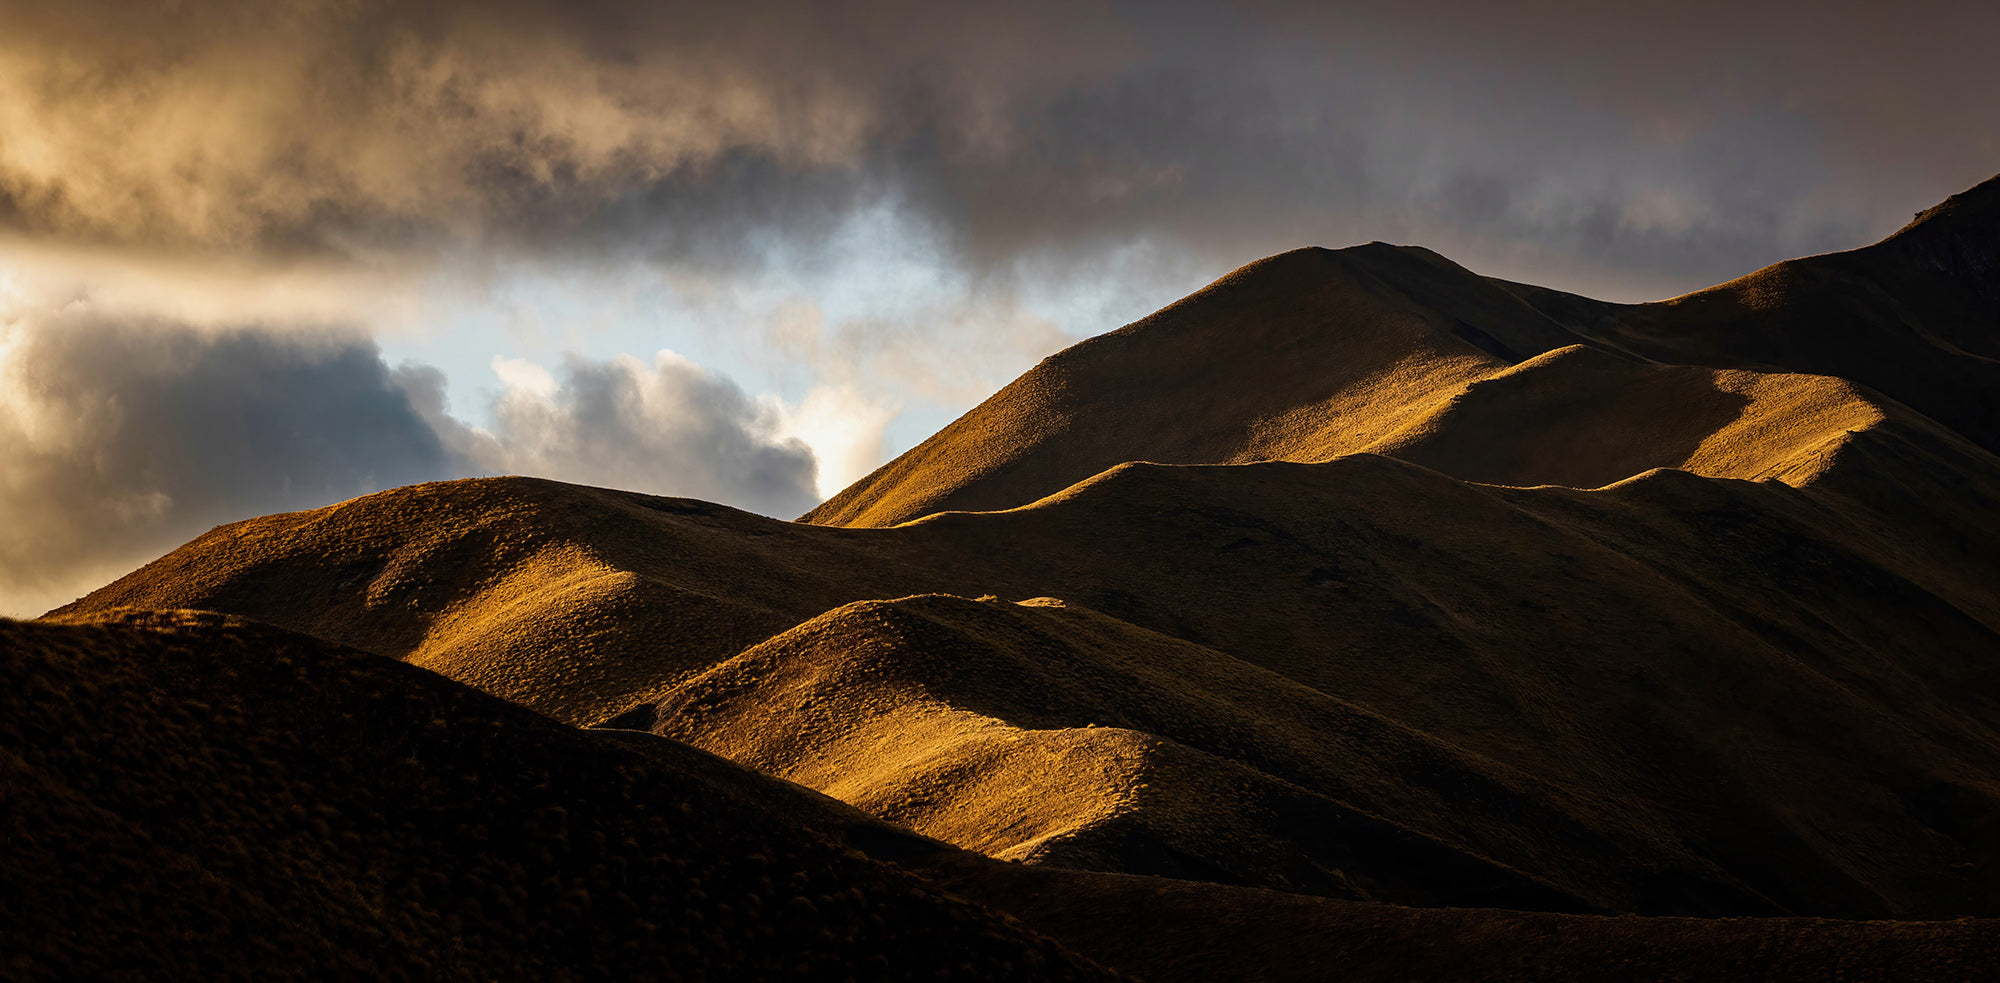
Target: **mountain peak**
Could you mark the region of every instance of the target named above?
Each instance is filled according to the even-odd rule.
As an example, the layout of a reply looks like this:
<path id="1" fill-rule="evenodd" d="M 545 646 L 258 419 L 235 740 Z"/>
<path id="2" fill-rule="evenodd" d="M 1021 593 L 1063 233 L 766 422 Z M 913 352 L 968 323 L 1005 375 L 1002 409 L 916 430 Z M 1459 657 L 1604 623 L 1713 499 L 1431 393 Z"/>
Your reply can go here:
<path id="1" fill-rule="evenodd" d="M 1910 223 L 1880 244 L 1919 268 L 1957 280 L 1987 304 L 1989 317 L 2000 313 L 2000 175 L 1918 213 Z"/>
<path id="2" fill-rule="evenodd" d="M 2000 426 L 1985 396 L 2000 366 L 1988 314 L 2000 308 L 1994 232 L 2000 225 L 2000 177 L 1941 202 L 1887 242 L 1845 253 L 1794 261 L 1671 302 L 1621 306 L 1481 277 L 1429 249 L 1375 242 L 1338 249 L 1305 246 L 1250 263 L 1145 318 L 1057 353 L 922 444 L 809 512 L 804 521 L 822 525 L 885 526 L 941 511 L 991 511 L 1023 506 L 1126 462 L 1233 464 L 1269 460 L 1315 462 L 1364 451 L 1404 456 L 1468 480 L 1595 487 L 1657 467 L 1687 467 L 1712 477 L 1788 476 L 1803 482 L 1820 469 L 1797 460 L 1864 419 L 1881 419 L 1876 392 L 1909 405 L 1990 449 L 2000 448 Z M 1546 354 L 1581 347 L 1601 357 L 1538 362 Z M 1533 366 L 1519 378 L 1493 379 L 1518 366 Z M 1765 429 L 1784 438 L 1744 441 Z"/>
<path id="3" fill-rule="evenodd" d="M 1996 231 L 1995 223 L 2000 221 L 2000 175 L 1996 175 L 1965 191 L 1948 196 L 1943 202 L 1916 213 L 1912 221 L 1895 235 L 1899 236 L 1917 229 L 1942 224 L 1964 224 L 1982 226 L 1990 236 Z"/>

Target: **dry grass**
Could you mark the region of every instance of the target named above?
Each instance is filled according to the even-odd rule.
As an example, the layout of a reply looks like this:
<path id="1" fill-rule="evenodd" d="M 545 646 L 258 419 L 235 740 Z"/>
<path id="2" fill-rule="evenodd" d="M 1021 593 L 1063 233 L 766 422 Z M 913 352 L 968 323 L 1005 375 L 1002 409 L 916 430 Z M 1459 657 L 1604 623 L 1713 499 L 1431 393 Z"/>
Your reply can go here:
<path id="1" fill-rule="evenodd" d="M 1993 910 L 1995 845 L 1983 834 L 2000 801 L 1992 554 L 1918 552 L 1865 506 L 1830 492 L 1661 471 L 1596 491 L 1470 485 L 1387 457 L 1353 456 L 1322 464 L 1119 468 L 1025 510 L 936 516 L 891 530 L 826 529 L 546 482 L 501 480 L 411 488 L 317 512 L 263 520 L 262 551 L 225 529 L 86 600 L 71 616 L 114 605 L 221 607 L 408 659 L 579 724 L 729 677 L 731 659 L 767 667 L 754 680 L 875 672 L 855 659 L 906 656 L 840 605 L 924 593 L 1063 598 L 1073 609 L 1014 609 L 1033 642 L 929 632 L 935 652 L 1009 651 L 1021 664 L 1097 675 L 1100 692 L 1147 692 L 1163 708 L 1175 686 L 1149 685 L 1129 653 L 1167 651 L 1302 695 L 1290 702 L 1260 694 L 1230 727 L 1280 734 L 1333 718 L 1383 721 L 1365 741 L 1324 743 L 1309 769 L 1259 743 L 1205 741 L 1189 721 L 1224 726 L 1209 706 L 1214 677 L 1176 669 L 1183 705 L 1172 713 L 1039 717 L 1017 702 L 982 703 L 894 662 L 895 686 L 935 703 L 868 702 L 858 684 L 816 710 L 773 682 L 717 703 L 719 718 L 677 711 L 679 733 L 980 849 L 1117 870 L 1144 870 L 1426 903 L 1462 903 L 1419 865 L 1372 872 L 1341 853 L 1347 828 L 1312 847 L 1285 816 L 1360 815 L 1480 870 L 1508 871 L 1554 892 L 1534 906 L 1710 914 L 1791 912 L 1866 917 L 1936 917 Z M 548 555 L 585 558 L 628 587 L 613 606 L 529 575 L 559 567 Z M 868 770 L 795 770 L 763 745 L 850 762 L 878 738 L 902 749 Z M 1938 511 L 1985 479 L 1958 457 L 1966 482 L 1928 498 Z M 515 566 L 494 565 L 485 545 L 501 538 L 525 555 Z M 1061 770 L 1081 784 L 1059 796 L 1038 782 Z M 481 628 L 469 611 L 521 612 Z M 384 572 L 339 586 L 350 564 Z M 806 725 L 838 717 L 862 737 Z M 982 684 L 1005 689 L 1021 678 L 1009 669 Z"/>
<path id="2" fill-rule="evenodd" d="M 1126 461 L 1214 465 L 1267 460 L 1315 462 L 1359 452 L 1391 454 L 1470 481 L 1598 487 L 1657 467 L 1802 484 L 1818 473 L 1814 462 L 1853 431 L 1916 408 L 1993 451 L 2000 446 L 2000 345 L 1989 328 L 2000 316 L 1992 229 L 2000 223 L 2000 178 L 1938 208 L 1887 242 L 1849 253 L 1791 261 L 1702 292 L 1658 304 L 1616 305 L 1477 276 L 1424 249 L 1376 244 L 1344 250 L 1302 249 L 1253 263 L 1146 319 L 1053 356 L 928 440 L 809 513 L 803 521 L 842 526 L 887 526 L 943 510 L 989 511 L 1027 504 Z"/>
<path id="3" fill-rule="evenodd" d="M 97 626 L 0 625 L 0 765 L 7 773 L 0 823 L 9 844 L 0 875 L 6 977 L 17 980 L 212 978 L 527 979 L 1110 979 L 1071 953 L 1153 980 L 1585 980 L 1980 980 L 2000 955 L 2000 924 L 1990 921 L 1915 923 L 1604 918 L 1461 909 L 1411 909 L 1195 883 L 1002 864 L 898 831 L 836 802 L 650 734 L 575 731 L 425 672 L 220 615 L 136 612 Z"/>
<path id="4" fill-rule="evenodd" d="M 619 980 L 803 978 L 1109 979 L 1104 973 L 1012 922 L 826 838 L 867 820 L 846 819 L 796 795 L 772 797 L 761 778 L 671 753 L 630 751 L 420 670 L 284 632 L 209 615 L 137 614 L 111 626 L 54 626 L 0 621 L 0 763 L 7 791 L 0 814 L 7 845 L 0 883 L 8 979 L 532 979 Z"/>
<path id="5" fill-rule="evenodd" d="M 1056 355 L 945 430 L 794 524 L 703 503 L 514 478 L 431 484 L 220 528 L 50 617 L 91 622 L 128 607 L 224 610 L 414 663 L 563 720 L 655 728 L 966 848 L 1037 865 L 1158 874 L 1323 895 L 1318 900 L 1077 880 L 1043 923 L 1123 966 L 1171 976 L 1216 969 L 1210 956 L 1155 960 L 1132 924 L 1086 925 L 1086 905 L 1133 906 L 1221 946 L 1202 904 L 1244 905 L 1231 930 L 1256 939 L 1258 912 L 1333 941 L 1248 964 L 1309 976 L 1308 957 L 1378 976 L 1475 952 L 1495 979 L 1639 969 L 1663 977 L 1845 970 L 1886 975 L 1905 957 L 1948 977 L 1991 948 L 1991 925 L 1846 927 L 1814 922 L 1669 922 L 1353 907 L 1348 900 L 1673 914 L 1925 919 L 2000 913 L 2000 510 L 1997 183 L 1989 181 L 1876 247 L 1790 263 L 1661 305 L 1613 305 L 1478 277 L 1423 249 L 1299 250 L 1251 265 L 1142 322 Z M 1009 908 L 1071 876 L 961 861 Z M 1370 950 L 1340 925 L 1393 942 Z"/>

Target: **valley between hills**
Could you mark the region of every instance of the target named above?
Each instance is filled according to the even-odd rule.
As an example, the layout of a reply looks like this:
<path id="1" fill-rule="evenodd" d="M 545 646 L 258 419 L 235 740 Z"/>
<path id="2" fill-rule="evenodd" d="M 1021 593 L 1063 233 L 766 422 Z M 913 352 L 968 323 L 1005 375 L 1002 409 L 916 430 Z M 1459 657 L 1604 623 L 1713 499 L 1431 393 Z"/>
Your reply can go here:
<path id="1" fill-rule="evenodd" d="M 1682 298 L 1625 306 L 1481 276 L 1421 247 L 1302 248 L 1248 265 L 1154 315 L 1055 354 L 929 439 L 791 523 L 699 501 L 509 476 L 427 484 L 222 526 L 38 621 L 0 623 L 0 766 L 8 770 L 0 901 L 8 974 L 18 979 L 327 976 L 428 979 L 1991 979 L 2000 956 L 2000 177 L 1932 207 L 1882 243 L 1779 264 Z"/>

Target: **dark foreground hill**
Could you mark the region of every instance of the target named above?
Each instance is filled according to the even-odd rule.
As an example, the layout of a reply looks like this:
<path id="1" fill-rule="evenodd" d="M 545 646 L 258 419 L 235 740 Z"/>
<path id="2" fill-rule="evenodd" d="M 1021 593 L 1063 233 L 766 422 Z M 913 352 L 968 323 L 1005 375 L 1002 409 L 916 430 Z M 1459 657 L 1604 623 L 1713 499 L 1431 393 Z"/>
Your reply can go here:
<path id="1" fill-rule="evenodd" d="M 304 979 L 1112 979 L 1118 969 L 1154 980 L 1477 979 L 1487 980 L 1978 979 L 2000 954 L 2000 925 L 1986 920 L 1915 924 L 1766 920 L 1619 919 L 1349 904 L 1280 893 L 1003 864 L 903 833 L 830 800 L 646 733 L 578 731 L 417 669 L 217 614 L 124 612 L 107 625 L 0 624 L 0 828 L 8 847 L 0 872 L 1 960 L 9 979 L 299 978 Z"/>
<path id="2" fill-rule="evenodd" d="M 99 627 L 0 623 L 0 734 L 7 864 L 0 868 L 0 911 L 9 979 L 686 979 L 807 978 L 1109 979 L 1111 975 L 995 914 L 828 840 L 756 794 L 756 776 L 684 767 L 601 740 L 417 669 L 262 626 L 170 612 Z"/>

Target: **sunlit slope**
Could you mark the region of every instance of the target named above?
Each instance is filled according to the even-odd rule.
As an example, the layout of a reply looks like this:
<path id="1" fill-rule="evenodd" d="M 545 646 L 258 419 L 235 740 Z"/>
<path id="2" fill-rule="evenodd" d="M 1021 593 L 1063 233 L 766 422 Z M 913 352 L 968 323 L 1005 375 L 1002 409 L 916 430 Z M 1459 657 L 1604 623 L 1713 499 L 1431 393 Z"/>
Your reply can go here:
<path id="1" fill-rule="evenodd" d="M 1538 908 L 1618 907 L 1625 899 L 1578 881 L 1569 894 L 1482 859 L 1464 844 L 1521 835 L 1524 824 L 1496 831 L 1444 798 L 1445 787 L 1483 790 L 1480 796 L 1553 828 L 1569 822 L 1542 802 L 1554 790 L 1241 660 L 1052 600 L 1011 603 L 931 595 L 847 605 L 797 627 L 674 689 L 651 715 L 655 730 L 817 789 L 916 830 L 1003 859 L 1244 883 L 1365 899 Z M 1454 834 L 1450 846 L 1357 810 L 1352 802 L 1429 817 L 1425 827 Z"/>
<path id="2" fill-rule="evenodd" d="M 1610 484 L 1658 467 L 1672 467 L 1714 477 L 1779 480 L 1796 485 L 1812 480 L 1824 469 L 1829 453 L 1854 431 L 1881 424 L 1892 414 L 1921 421 L 1920 417 L 1831 377 L 1638 364 L 1600 350 L 1574 346 L 1558 349 L 1472 382 L 1429 414 L 1375 443 L 1370 450 L 1424 465 L 1469 481 L 1522 486 L 1552 484 L 1589 488 Z"/>
<path id="3" fill-rule="evenodd" d="M 1369 791 L 1306 783 L 1271 756 L 1204 741 L 1173 718 L 1009 718 L 960 693 L 940 700 L 937 717 L 863 704 L 843 710 L 887 739 L 922 747 L 926 725 L 955 727 L 971 763 L 923 787 L 936 802 L 897 813 L 957 842 L 1006 853 L 1034 839 L 1000 823 L 1045 796 L 1034 759 L 995 753 L 1011 729 L 1036 756 L 1077 765 L 1085 803 L 1037 828 L 1050 833 L 1129 829 L 1171 844 L 1174 816 L 1207 809 L 1192 829 L 1257 829 L 1278 853 L 1226 858 L 1208 876 L 1270 884 L 1309 863 L 1350 874 L 1285 824 L 1304 804 L 1250 820 L 1222 809 L 1216 783 L 1281 780 L 1337 805 L 1599 906 L 1651 911 L 1939 915 L 1989 910 L 1995 899 L 1991 817 L 2000 813 L 1995 557 L 1972 542 L 1952 556 L 1885 525 L 1876 506 L 1836 490 L 1853 458 L 1878 504 L 1913 497 L 1943 514 L 1974 513 L 1995 487 L 1992 457 L 1961 442 L 1894 441 L 1879 427 L 1832 452 L 1826 473 L 1806 488 L 1657 471 L 1601 490 L 1477 486 L 1395 459 L 1360 454 L 1317 465 L 1121 466 L 1030 507 L 1001 513 L 946 513 L 892 529 L 838 529 L 779 522 L 713 506 L 515 478 L 433 484 L 217 530 L 60 613 L 73 618 L 120 605 L 227 609 L 412 660 L 579 723 L 656 701 L 790 628 L 850 602 L 926 593 L 1058 599 L 1235 660 L 1331 702 L 1310 711 L 1269 704 L 1270 727 L 1283 732 L 1337 704 L 1380 720 L 1406 747 L 1455 748 L 1450 767 L 1408 769 Z M 780 725 L 789 695 L 767 691 L 731 705 L 740 716 L 768 704 L 770 732 L 727 736 L 744 755 L 816 739 Z M 1090 641 L 1090 615 L 1031 612 L 1054 648 L 1105 654 L 1134 641 Z M 810 781 L 881 809 L 905 791 L 858 771 L 842 790 L 833 774 Z M 1899 481 L 1893 467 L 1932 453 L 1924 481 Z M 1425 897 L 1420 882 L 1370 887 L 1369 896 Z M 1111 852 L 1076 850 L 1063 860 L 1122 868 Z M 577 585 L 626 584 L 609 604 Z M 1172 783 L 1141 777 L 1158 761 L 1175 770 Z"/>
<path id="4" fill-rule="evenodd" d="M 1251 264 L 1155 315 L 1054 355 L 936 435 L 809 513 L 804 521 L 834 525 L 890 525 L 941 510 L 992 510 L 1026 504 L 1124 461 L 1219 464 L 1263 460 L 1310 462 L 1363 451 L 1402 457 L 1470 481 L 1595 487 L 1664 466 L 1716 477 L 1808 479 L 1817 450 L 1885 414 L 1911 416 L 1904 403 L 1993 451 L 2000 443 L 2000 180 L 1950 199 L 1884 242 L 1856 251 L 1791 261 L 1705 291 L 1657 304 L 1617 305 L 1477 276 L 1424 249 L 1374 244 L 1339 250 L 1300 249 Z"/>
<path id="5" fill-rule="evenodd" d="M 1479 488 L 1388 459 L 1356 457 L 1325 464 L 1183 468 L 1127 466 L 1027 511 L 1011 529 L 994 516 L 946 514 L 917 525 L 961 529 L 975 557 L 1033 541 L 1074 543 L 1074 549 L 1040 554 L 1054 583 L 1079 554 L 1118 557 L 1126 569 L 1063 595 L 1179 638 L 1200 642 L 1547 784 L 1532 797 L 1575 823 L 1520 822 L 1548 853 L 1526 855 L 1489 840 L 1478 853 L 1551 880 L 1597 837 L 1627 851 L 1595 884 L 1623 883 L 1638 910 L 1747 910 L 1716 883 L 1693 890 L 1656 859 L 1685 847 L 1786 910 L 1906 913 L 1992 905 L 1991 845 L 1980 831 L 1995 813 L 1996 688 L 1989 672 L 2000 643 L 1992 627 L 1813 528 L 1848 522 L 1811 495 L 1776 483 L 1725 482 L 1664 470 L 1604 491 Z M 1362 806 L 1451 842 L 1491 819 L 1504 826 L 1516 803 L 1443 780 L 1453 812 L 1428 820 L 1420 809 Z"/>
<path id="6" fill-rule="evenodd" d="M 1908 226 L 1879 243 L 1855 250 L 1785 261 L 1721 285 L 1658 303 L 1634 305 L 1606 304 L 1531 286 L 1494 281 L 1583 337 L 1662 362 L 1814 373 L 1851 379 L 1926 414 L 1990 450 L 2000 451 L 2000 178 L 1994 178 L 1919 214 Z"/>
<path id="7" fill-rule="evenodd" d="M 844 587 L 828 576 L 801 573 L 832 559 L 796 543 L 777 557 L 758 550 L 759 536 L 785 525 L 705 503 L 638 495 L 511 477 L 411 486 L 308 512 L 274 515 L 223 526 L 59 613 L 86 612 L 121 606 L 225 610 L 409 661 L 564 719 L 587 722 L 611 714 L 627 694 L 702 668 L 845 599 L 849 590 L 883 590 L 859 575 Z"/>
<path id="8" fill-rule="evenodd" d="M 1375 244 L 1344 250 L 1300 249 L 1256 262 L 1141 321 L 1058 352 L 910 452 L 843 491 L 804 518 L 828 525 L 889 525 L 941 510 L 995 510 L 1025 504 L 1122 462 L 1219 463 L 1268 459 L 1318 460 L 1357 450 L 1431 412 L 1456 388 L 1508 364 L 1519 347 L 1535 352 L 1578 340 L 1516 297 L 1425 250 Z"/>

